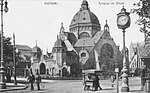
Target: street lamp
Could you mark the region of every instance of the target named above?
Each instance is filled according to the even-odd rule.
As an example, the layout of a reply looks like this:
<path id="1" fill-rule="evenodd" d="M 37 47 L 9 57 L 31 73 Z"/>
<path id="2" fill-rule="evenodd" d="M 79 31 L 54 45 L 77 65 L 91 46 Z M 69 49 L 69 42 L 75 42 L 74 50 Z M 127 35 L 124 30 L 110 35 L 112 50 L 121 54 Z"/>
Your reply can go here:
<path id="1" fill-rule="evenodd" d="M 129 12 L 126 12 L 126 9 L 123 7 L 121 10 L 121 12 L 117 14 L 117 24 L 118 28 L 124 30 L 122 31 L 123 33 L 123 66 L 122 73 L 123 71 L 122 78 L 122 86 L 121 91 L 126 92 L 130 91 L 129 90 L 128 79 L 128 72 L 127 63 L 125 49 L 125 29 L 129 27 L 130 25 L 130 19 Z"/>
<path id="2" fill-rule="evenodd" d="M 1 58 L 0 63 L 1 61 L 0 70 L 0 89 L 6 89 L 7 87 L 6 88 L 5 75 L 5 70 L 3 56 L 3 10 L 6 11 L 4 12 L 8 12 L 8 7 L 7 6 L 8 2 L 6 0 L 4 3 L 5 4 L 3 4 L 3 3 L 4 0 L 2 0 L 1 0 L 1 4 L 0 2 L 1 8 Z M 4 9 L 2 8 L 4 7 L 2 6 L 5 5 L 4 8 Z"/>

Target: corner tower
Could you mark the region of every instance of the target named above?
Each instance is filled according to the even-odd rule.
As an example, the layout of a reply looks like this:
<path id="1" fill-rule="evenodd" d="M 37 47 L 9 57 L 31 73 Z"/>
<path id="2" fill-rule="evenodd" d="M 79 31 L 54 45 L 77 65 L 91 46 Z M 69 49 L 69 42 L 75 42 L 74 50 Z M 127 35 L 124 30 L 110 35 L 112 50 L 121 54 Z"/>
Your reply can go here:
<path id="1" fill-rule="evenodd" d="M 75 37 L 79 39 L 81 38 L 90 37 L 92 38 L 96 33 L 96 32 L 101 30 L 101 27 L 98 19 L 95 14 L 90 11 L 88 3 L 86 0 L 83 0 L 81 6 L 80 10 L 77 12 L 73 18 L 69 27 L 70 32 L 73 33 L 75 34 L 73 35 L 77 36 Z"/>
<path id="2" fill-rule="evenodd" d="M 65 43 L 61 40 L 65 39 L 64 34 L 65 30 L 63 26 L 63 23 L 61 23 L 61 26 L 59 34 L 57 37 L 57 41 L 55 43 L 52 51 L 54 54 L 54 61 L 55 59 L 59 67 L 62 67 L 63 63 L 65 59 L 66 48 Z"/>
<path id="3" fill-rule="evenodd" d="M 41 49 L 37 46 L 37 40 L 36 42 L 36 46 L 34 48 L 33 46 L 32 53 L 33 61 L 36 62 L 40 62 L 40 60 L 42 53 Z"/>

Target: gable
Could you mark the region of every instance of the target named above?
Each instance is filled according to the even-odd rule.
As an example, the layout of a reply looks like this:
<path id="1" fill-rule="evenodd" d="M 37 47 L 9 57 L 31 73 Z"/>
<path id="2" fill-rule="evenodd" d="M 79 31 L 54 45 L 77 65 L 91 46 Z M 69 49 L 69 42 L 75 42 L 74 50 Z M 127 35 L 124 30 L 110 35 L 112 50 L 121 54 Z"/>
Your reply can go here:
<path id="1" fill-rule="evenodd" d="M 140 58 L 150 58 L 150 45 L 149 45 L 142 47 L 141 51 L 142 49 L 143 51 L 142 50 L 140 54 Z"/>
<path id="2" fill-rule="evenodd" d="M 101 38 L 106 39 L 112 39 L 112 37 L 110 35 L 109 31 L 104 31 L 104 32 Z"/>
<path id="3" fill-rule="evenodd" d="M 98 31 L 94 36 L 92 39 L 94 43 L 97 43 L 100 39 L 102 36 L 104 32 L 104 30 L 100 31 Z"/>

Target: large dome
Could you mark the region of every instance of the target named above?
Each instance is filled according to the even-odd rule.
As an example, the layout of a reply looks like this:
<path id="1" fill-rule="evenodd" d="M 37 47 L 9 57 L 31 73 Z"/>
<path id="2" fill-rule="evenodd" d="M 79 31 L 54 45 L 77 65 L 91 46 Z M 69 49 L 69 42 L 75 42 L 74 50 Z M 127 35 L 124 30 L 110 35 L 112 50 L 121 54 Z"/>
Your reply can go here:
<path id="1" fill-rule="evenodd" d="M 91 12 L 89 8 L 88 7 L 88 2 L 85 0 L 83 0 L 81 5 L 81 9 L 76 13 L 71 22 L 70 27 L 73 26 L 74 26 L 80 23 L 84 24 L 85 23 L 90 23 L 91 25 L 91 23 L 96 25 L 99 26 L 100 26 L 99 21 L 95 14 Z"/>
<path id="2" fill-rule="evenodd" d="M 88 10 L 82 10 L 78 12 L 77 12 L 73 18 L 71 22 L 70 26 L 75 25 L 79 23 L 91 23 L 99 25 L 99 21 L 95 14 Z"/>
<path id="3" fill-rule="evenodd" d="M 96 15 L 90 11 L 89 7 L 88 6 L 88 2 L 85 0 L 83 0 L 81 6 L 80 10 L 76 13 L 72 20 L 70 24 L 69 29 L 72 34 L 73 32 L 76 37 L 77 38 L 79 39 L 83 37 L 93 37 L 97 32 L 101 30 L 100 24 L 98 19 Z M 81 32 L 85 32 L 87 33 L 86 36 Z"/>

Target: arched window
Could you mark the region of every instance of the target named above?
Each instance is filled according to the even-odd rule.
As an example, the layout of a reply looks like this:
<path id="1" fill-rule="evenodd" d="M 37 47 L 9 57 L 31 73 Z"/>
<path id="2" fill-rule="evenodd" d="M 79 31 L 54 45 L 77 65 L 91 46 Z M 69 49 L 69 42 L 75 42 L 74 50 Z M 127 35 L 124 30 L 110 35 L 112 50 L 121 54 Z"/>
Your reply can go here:
<path id="1" fill-rule="evenodd" d="M 82 32 L 79 36 L 79 38 L 86 38 L 91 36 L 86 32 Z"/>
<path id="2" fill-rule="evenodd" d="M 41 63 L 40 66 L 40 74 L 46 74 L 46 67 L 44 63 Z"/>
<path id="3" fill-rule="evenodd" d="M 109 44 L 107 43 L 103 45 L 101 49 L 101 58 L 113 58 L 114 52 L 112 46 Z"/>
<path id="4" fill-rule="evenodd" d="M 84 53 L 81 53 L 81 57 L 86 57 L 86 53 L 82 52 Z"/>

